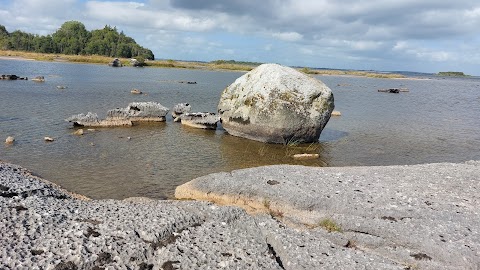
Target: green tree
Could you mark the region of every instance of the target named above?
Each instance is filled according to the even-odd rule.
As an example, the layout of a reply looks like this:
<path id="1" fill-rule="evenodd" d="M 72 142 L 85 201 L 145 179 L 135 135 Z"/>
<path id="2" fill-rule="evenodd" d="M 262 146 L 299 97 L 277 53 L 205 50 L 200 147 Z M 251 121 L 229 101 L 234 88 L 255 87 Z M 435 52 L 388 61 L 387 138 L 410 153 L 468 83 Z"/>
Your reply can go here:
<path id="1" fill-rule="evenodd" d="M 82 23 L 77 21 L 67 21 L 52 35 L 52 39 L 56 46 L 56 52 L 60 53 L 69 54 L 80 54 L 84 53 L 84 48 L 88 41 L 90 34 Z"/>
<path id="2" fill-rule="evenodd" d="M 9 41 L 9 34 L 5 27 L 2 25 L 0 25 L 0 49 L 4 49 L 2 50 L 8 49 L 7 46 L 7 45 Z"/>
<path id="3" fill-rule="evenodd" d="M 119 33 L 116 27 L 112 27 L 107 25 L 102 29 L 96 30 L 89 32 L 81 22 L 75 21 L 66 21 L 53 35 L 42 36 L 26 33 L 19 30 L 9 33 L 4 26 L 0 25 L 0 49 L 21 50 L 45 53 L 82 54 L 110 56 L 110 57 L 139 58 L 154 60 L 154 56 L 151 50 L 142 47 L 136 43 L 134 39 L 125 35 L 123 31 Z"/>

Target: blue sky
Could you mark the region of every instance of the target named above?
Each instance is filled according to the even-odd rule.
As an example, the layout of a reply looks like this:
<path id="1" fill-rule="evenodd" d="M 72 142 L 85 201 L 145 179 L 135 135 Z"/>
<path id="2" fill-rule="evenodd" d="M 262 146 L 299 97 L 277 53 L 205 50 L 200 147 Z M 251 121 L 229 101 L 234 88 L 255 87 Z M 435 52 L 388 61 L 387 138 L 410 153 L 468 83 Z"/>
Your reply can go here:
<path id="1" fill-rule="evenodd" d="M 130 1 L 48 0 L 0 0 L 0 22 L 9 31 L 20 30 L 41 35 L 54 33 L 64 21 L 73 20 L 81 21 L 89 30 L 102 28 L 106 25 L 115 26 L 136 40 L 139 44 L 152 50 L 157 59 L 171 59 L 208 61 L 220 59 L 232 59 L 245 61 L 272 62 L 288 65 L 332 68 L 395 71 L 416 71 L 421 72 L 460 71 L 473 75 L 480 75 L 480 0 L 400 0 L 396 1 L 386 0 L 356 1 L 352 0 L 266 0 L 259 1 L 247 0 L 157 0 Z"/>

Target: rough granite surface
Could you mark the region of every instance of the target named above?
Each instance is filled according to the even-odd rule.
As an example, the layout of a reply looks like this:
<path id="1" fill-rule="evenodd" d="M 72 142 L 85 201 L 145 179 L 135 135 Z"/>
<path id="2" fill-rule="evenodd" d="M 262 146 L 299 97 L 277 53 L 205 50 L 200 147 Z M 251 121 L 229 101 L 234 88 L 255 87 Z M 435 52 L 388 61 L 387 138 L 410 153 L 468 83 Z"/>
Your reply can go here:
<path id="1" fill-rule="evenodd" d="M 336 225 L 338 233 L 328 233 L 316 238 L 319 242 L 328 241 L 334 247 L 350 247 L 367 257 L 375 256 L 391 262 L 395 262 L 407 269 L 480 269 L 480 161 L 470 161 L 462 164 L 431 164 L 404 166 L 315 168 L 311 167 L 279 165 L 238 170 L 230 173 L 217 173 L 195 179 L 176 188 L 176 197 L 211 201 L 219 204 L 240 206 L 251 212 L 266 212 L 292 227 L 298 228 L 305 227 L 310 228 L 327 227 L 328 223 Z M 272 243 L 278 240 L 289 246 L 298 247 L 298 235 L 274 233 L 270 238 Z M 344 260 L 348 252 L 343 252 L 330 263 L 329 267 L 337 263 L 340 268 L 349 263 Z M 318 232 L 314 229 L 303 231 L 307 233 Z M 288 255 L 281 255 L 285 262 Z M 348 268 L 362 268 L 357 265 Z M 311 240 L 303 243 L 315 242 Z"/>
<path id="2" fill-rule="evenodd" d="M 271 166 L 210 175 L 190 182 L 190 189 L 196 184 L 209 192 L 262 198 L 262 204 L 272 209 L 266 213 L 248 214 L 245 210 L 235 206 L 223 206 L 203 201 L 160 201 L 143 198 L 133 198 L 126 200 L 92 200 L 67 192 L 56 185 L 32 175 L 20 166 L 0 162 L 0 269 L 479 269 L 479 218 L 477 209 L 479 204 L 479 162 L 469 162 L 464 164 L 439 164 L 411 166 L 341 168 L 312 168 L 297 166 Z M 337 223 L 341 229 L 336 231 L 309 224 L 308 220 L 324 216 Z M 300 212 L 280 212 L 282 203 Z M 228 188 L 223 185 L 227 182 L 231 184 Z"/>

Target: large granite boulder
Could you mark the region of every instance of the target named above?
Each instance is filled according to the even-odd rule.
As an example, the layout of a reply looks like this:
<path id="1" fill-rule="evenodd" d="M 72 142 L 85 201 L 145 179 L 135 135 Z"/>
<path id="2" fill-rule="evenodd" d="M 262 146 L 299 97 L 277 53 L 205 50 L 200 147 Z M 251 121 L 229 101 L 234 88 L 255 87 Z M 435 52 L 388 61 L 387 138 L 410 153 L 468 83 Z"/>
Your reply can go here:
<path id="1" fill-rule="evenodd" d="M 271 143 L 310 142 L 318 141 L 321 131 L 327 123 L 334 108 L 334 100 L 332 92 L 325 84 L 294 69 L 276 64 L 263 64 L 242 76 L 224 90 L 221 96 L 218 106 L 218 111 L 221 117 L 223 127 L 229 134 L 254 140 Z"/>

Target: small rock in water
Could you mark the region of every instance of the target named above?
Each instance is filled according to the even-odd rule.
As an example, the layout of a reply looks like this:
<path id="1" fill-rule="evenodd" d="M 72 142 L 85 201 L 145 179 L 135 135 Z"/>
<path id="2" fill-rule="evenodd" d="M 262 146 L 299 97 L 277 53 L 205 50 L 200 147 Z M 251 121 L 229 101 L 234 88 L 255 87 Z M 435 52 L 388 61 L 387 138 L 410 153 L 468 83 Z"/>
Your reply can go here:
<path id="1" fill-rule="evenodd" d="M 341 116 L 341 112 L 339 111 L 332 111 L 331 116 Z"/>
<path id="2" fill-rule="evenodd" d="M 77 135 L 83 135 L 84 134 L 84 130 L 83 129 L 79 129 L 77 130 L 72 134 Z"/>
<path id="3" fill-rule="evenodd" d="M 297 154 L 293 155 L 293 158 L 297 160 L 306 160 L 315 159 L 319 158 L 319 154 L 309 154 L 306 153 L 302 154 Z"/>
<path id="4" fill-rule="evenodd" d="M 45 138 L 44 136 L 44 141 L 49 142 L 53 142 L 54 140 L 54 138 L 46 136 Z"/>
<path id="5" fill-rule="evenodd" d="M 8 136 L 5 141 L 6 144 L 13 144 L 15 140 L 15 138 L 11 136 Z"/>
<path id="6" fill-rule="evenodd" d="M 142 94 L 143 92 L 137 89 L 134 89 L 130 91 L 132 92 L 130 93 L 135 94 Z"/>
<path id="7" fill-rule="evenodd" d="M 45 80 L 44 76 L 36 76 L 36 77 L 32 79 L 32 81 L 39 82 L 45 82 Z"/>

